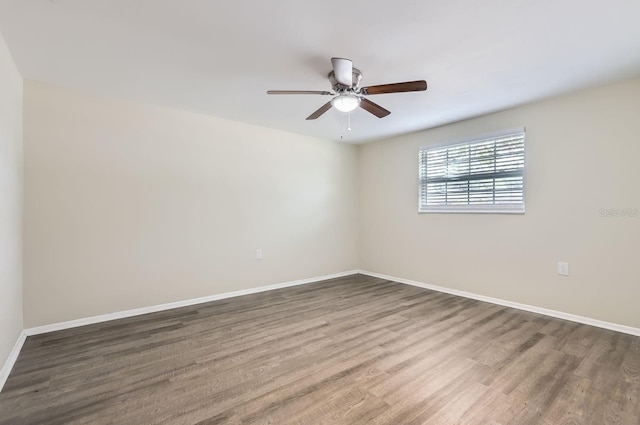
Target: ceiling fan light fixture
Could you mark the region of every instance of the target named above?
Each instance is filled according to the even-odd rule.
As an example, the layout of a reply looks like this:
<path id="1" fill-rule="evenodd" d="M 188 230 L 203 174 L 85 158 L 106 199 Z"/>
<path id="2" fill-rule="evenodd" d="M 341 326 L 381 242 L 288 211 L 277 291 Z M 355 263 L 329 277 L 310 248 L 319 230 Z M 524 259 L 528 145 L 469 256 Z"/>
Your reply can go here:
<path id="1" fill-rule="evenodd" d="M 361 100 L 358 96 L 351 94 L 343 94 L 337 96 L 330 101 L 333 107 L 342 112 L 350 112 L 356 109 L 359 105 Z"/>
<path id="2" fill-rule="evenodd" d="M 333 108 L 345 113 L 350 113 L 359 107 L 379 118 L 387 117 L 391 112 L 366 98 L 370 95 L 409 92 L 427 91 L 427 81 L 420 80 L 363 87 L 359 86 L 363 74 L 358 69 L 354 68 L 350 59 L 333 57 L 331 61 L 333 70 L 327 75 L 334 92 L 311 90 L 268 90 L 267 94 L 275 95 L 286 94 L 309 94 L 333 96 L 331 99 L 306 118 L 306 120 L 315 120 Z"/>

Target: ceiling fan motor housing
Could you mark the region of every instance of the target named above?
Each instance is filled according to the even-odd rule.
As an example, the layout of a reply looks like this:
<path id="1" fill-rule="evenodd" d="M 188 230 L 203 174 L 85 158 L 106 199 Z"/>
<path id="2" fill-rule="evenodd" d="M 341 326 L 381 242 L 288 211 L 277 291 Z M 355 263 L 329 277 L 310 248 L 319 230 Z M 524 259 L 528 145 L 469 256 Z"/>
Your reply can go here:
<path id="1" fill-rule="evenodd" d="M 355 92 L 359 92 L 359 85 L 362 78 L 362 73 L 356 68 L 352 68 L 352 80 L 353 82 L 351 87 L 343 85 L 338 82 L 335 77 L 334 71 L 331 71 L 328 76 L 333 88 L 336 93 Z"/>

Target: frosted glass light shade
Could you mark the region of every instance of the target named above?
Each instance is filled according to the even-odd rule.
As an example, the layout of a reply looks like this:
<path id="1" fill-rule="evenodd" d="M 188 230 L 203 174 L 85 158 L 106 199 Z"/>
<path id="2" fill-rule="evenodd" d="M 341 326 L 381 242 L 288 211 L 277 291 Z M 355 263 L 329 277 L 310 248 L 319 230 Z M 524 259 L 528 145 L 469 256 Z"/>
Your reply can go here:
<path id="1" fill-rule="evenodd" d="M 359 96 L 348 94 L 343 94 L 345 95 L 340 95 L 332 99 L 331 104 L 338 110 L 342 112 L 350 112 L 354 110 L 359 106 L 360 100 Z"/>

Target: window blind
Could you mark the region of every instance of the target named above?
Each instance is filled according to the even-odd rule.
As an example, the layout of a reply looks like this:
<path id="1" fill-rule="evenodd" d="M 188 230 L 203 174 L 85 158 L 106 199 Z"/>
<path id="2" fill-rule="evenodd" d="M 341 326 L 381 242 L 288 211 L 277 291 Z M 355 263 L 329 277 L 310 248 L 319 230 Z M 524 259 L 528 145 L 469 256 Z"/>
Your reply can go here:
<path id="1" fill-rule="evenodd" d="M 525 132 L 518 132 L 487 139 L 439 147 L 422 147 L 419 152 L 419 212 L 505 212 L 520 213 L 524 212 L 524 184 Z"/>

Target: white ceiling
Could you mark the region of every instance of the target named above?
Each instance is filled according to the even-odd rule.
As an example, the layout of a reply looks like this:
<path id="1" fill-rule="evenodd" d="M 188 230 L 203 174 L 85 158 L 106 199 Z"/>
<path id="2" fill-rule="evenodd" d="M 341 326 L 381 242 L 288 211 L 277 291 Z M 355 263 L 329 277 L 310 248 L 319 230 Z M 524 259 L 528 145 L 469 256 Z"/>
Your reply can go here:
<path id="1" fill-rule="evenodd" d="M 0 29 L 24 77 L 102 94 L 174 107 L 323 138 L 361 142 L 440 125 L 565 92 L 640 75 L 640 0 L 322 0 L 241 0 L 231 1 L 193 0 L 0 0 Z M 304 119 L 329 99 L 322 96 L 267 96 L 267 89 L 331 90 L 327 77 L 331 56 L 348 57 L 363 73 L 362 86 L 422 79 L 429 81 L 427 92 L 375 95 L 369 98 L 393 113 L 382 120 L 360 109 L 351 114 L 352 133 L 346 132 L 346 116 L 333 109 L 314 122 Z"/>

